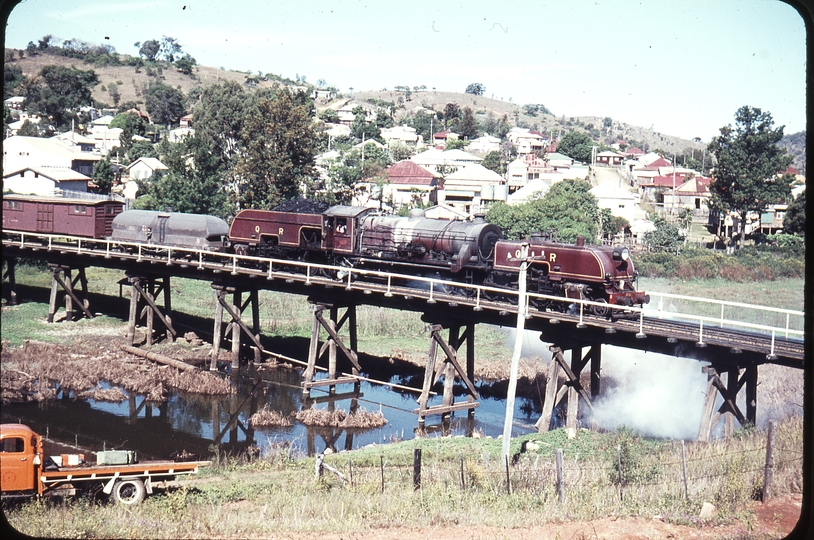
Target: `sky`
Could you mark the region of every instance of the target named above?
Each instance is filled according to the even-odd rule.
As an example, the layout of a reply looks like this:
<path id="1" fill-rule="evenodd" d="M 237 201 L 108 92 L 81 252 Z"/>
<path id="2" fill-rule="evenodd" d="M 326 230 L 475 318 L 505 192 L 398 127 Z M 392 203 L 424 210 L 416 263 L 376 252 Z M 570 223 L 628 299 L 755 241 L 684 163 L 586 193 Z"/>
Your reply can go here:
<path id="1" fill-rule="evenodd" d="M 777 0 L 546 0 L 499 2 L 492 0 L 415 0 L 398 2 L 378 0 L 160 0 L 24 0 L 9 14 L 4 46 L 21 49 L 45 36 L 111 45 L 120 53 L 137 55 L 136 42 L 173 36 L 201 65 L 281 75 L 293 79 L 298 75 L 313 83 L 322 80 L 344 92 L 421 85 L 441 91 L 463 92 L 470 83 L 482 83 L 486 96 L 522 105 L 542 103 L 558 116 L 601 116 L 685 138 L 699 137 L 706 143 L 724 126 L 734 123 L 735 112 L 745 104 L 769 112 L 788 135 L 805 129 L 805 27 L 802 17 L 790 6 Z"/>

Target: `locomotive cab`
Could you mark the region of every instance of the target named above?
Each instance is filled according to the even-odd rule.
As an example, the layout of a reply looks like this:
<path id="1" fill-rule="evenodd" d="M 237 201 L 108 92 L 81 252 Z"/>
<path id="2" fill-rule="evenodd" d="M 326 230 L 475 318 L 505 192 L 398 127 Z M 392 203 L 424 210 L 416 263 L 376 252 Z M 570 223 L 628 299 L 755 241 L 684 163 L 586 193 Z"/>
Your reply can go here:
<path id="1" fill-rule="evenodd" d="M 323 213 L 322 228 L 322 247 L 327 251 L 332 251 L 337 254 L 353 255 L 358 244 L 358 238 L 361 232 L 360 220 L 373 211 L 372 208 L 340 206 L 330 208 Z"/>

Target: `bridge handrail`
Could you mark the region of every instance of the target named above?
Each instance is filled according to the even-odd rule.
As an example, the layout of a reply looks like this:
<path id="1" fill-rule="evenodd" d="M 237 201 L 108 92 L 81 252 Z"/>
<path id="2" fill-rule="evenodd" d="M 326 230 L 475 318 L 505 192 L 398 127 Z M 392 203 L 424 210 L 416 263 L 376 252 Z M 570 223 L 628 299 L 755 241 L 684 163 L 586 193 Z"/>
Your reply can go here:
<path id="1" fill-rule="evenodd" d="M 454 299 L 461 302 L 472 301 L 479 307 L 484 291 L 510 296 L 519 294 L 517 290 L 454 282 L 433 278 L 366 269 L 337 266 L 308 262 L 268 258 L 181 247 L 69 236 L 8 230 L 2 232 L 21 235 L 20 241 L 9 241 L 4 238 L 3 242 L 25 246 L 26 237 L 48 239 L 48 249 L 54 249 L 54 239 L 75 240 L 77 253 L 90 252 L 112 256 L 112 247 L 131 248 L 135 253 L 115 251 L 116 256 L 131 255 L 142 261 L 146 251 L 160 254 L 166 251 L 166 258 L 162 254 L 160 259 L 170 263 L 178 263 L 181 259 L 173 259 L 173 253 L 189 254 L 197 258 L 199 268 L 203 268 L 205 257 L 224 260 L 221 264 L 231 266 L 231 273 L 236 276 L 239 270 L 250 270 L 238 264 L 239 261 L 249 261 L 268 265 L 267 277 L 273 279 L 274 265 L 304 267 L 306 283 L 324 276 L 314 275 L 313 269 L 347 274 L 340 279 L 351 288 L 353 275 L 375 276 L 387 280 L 387 290 L 384 296 L 392 296 L 391 287 L 394 279 L 412 282 L 424 282 L 428 284 L 430 302 L 434 302 L 434 294 L 445 294 L 437 290 L 450 286 L 461 289 L 470 289 L 474 291 L 474 298 L 464 297 Z M 737 302 L 708 299 L 668 293 L 650 292 L 651 296 L 657 295 L 666 298 L 675 298 L 723 305 L 721 318 L 686 313 L 670 312 L 632 306 L 617 309 L 639 314 L 640 334 L 644 335 L 643 324 L 645 319 L 662 318 L 666 312 L 670 318 L 699 321 L 699 344 L 703 344 L 703 326 L 705 322 L 722 324 L 748 329 L 765 331 L 772 335 L 770 354 L 774 355 L 774 341 L 778 332 L 786 335 L 803 336 L 805 331 L 789 329 L 788 317 L 792 315 L 803 317 L 804 312 Z M 787 314 L 787 324 L 785 328 L 754 323 L 723 319 L 723 309 L 724 305 Z M 546 301 L 573 304 L 579 307 L 579 325 L 591 324 L 590 319 L 584 320 L 583 315 L 586 307 L 615 308 L 604 303 L 529 292 L 526 298 L 535 298 Z M 88 247 L 83 248 L 83 243 L 87 246 L 105 245 L 104 251 Z M 530 302 L 526 302 L 526 317 L 530 316 Z M 71 248 L 63 244 L 57 244 L 60 249 Z M 184 262 L 191 263 L 191 258 L 183 258 Z M 290 274 L 295 277 L 303 274 Z"/>

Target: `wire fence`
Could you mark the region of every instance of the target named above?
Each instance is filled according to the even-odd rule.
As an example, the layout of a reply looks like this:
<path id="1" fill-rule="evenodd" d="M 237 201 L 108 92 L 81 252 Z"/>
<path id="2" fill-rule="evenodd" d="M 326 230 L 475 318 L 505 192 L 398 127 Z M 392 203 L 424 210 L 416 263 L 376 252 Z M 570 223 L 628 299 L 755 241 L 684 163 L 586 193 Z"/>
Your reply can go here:
<path id="1" fill-rule="evenodd" d="M 378 464 L 365 460 L 318 454 L 315 464 L 317 479 L 326 474 L 339 480 L 348 488 L 372 491 L 435 489 L 470 491 L 475 490 L 495 495 L 521 493 L 564 501 L 570 497 L 578 500 L 595 499 L 630 499 L 642 504 L 670 499 L 683 500 L 700 498 L 721 501 L 740 499 L 767 499 L 770 493 L 794 491 L 802 485 L 803 452 L 801 447 L 774 444 L 774 427 L 770 426 L 766 440 L 762 444 L 757 436 L 738 442 L 741 448 L 731 448 L 729 444 L 705 445 L 680 441 L 654 452 L 643 451 L 641 447 L 623 443 L 600 452 L 564 454 L 562 449 L 546 449 L 545 454 L 527 450 L 505 460 L 488 453 L 478 456 L 463 453 L 456 458 L 442 457 L 415 447 L 413 455 L 380 456 Z"/>

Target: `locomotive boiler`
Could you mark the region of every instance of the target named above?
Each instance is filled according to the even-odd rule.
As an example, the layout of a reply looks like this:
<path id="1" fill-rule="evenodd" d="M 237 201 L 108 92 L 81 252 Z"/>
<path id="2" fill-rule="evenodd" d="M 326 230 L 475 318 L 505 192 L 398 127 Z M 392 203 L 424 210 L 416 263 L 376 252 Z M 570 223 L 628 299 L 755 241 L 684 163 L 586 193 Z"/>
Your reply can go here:
<path id="1" fill-rule="evenodd" d="M 420 273 L 444 270 L 456 274 L 463 270 L 487 272 L 494 255 L 494 245 L 502 236 L 500 229 L 479 217 L 472 222 L 431 219 L 425 217 L 423 211 L 415 210 L 407 217 L 380 214 L 375 209 L 337 205 L 329 208 L 321 214 L 294 213 L 259 210 L 242 210 L 231 223 L 230 238 L 236 253 L 263 256 L 279 256 L 304 260 L 323 260 L 328 263 L 352 266 L 363 265 L 376 267 L 389 266 L 401 266 Z"/>

